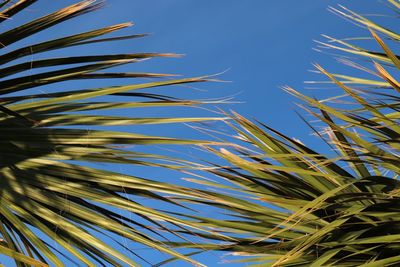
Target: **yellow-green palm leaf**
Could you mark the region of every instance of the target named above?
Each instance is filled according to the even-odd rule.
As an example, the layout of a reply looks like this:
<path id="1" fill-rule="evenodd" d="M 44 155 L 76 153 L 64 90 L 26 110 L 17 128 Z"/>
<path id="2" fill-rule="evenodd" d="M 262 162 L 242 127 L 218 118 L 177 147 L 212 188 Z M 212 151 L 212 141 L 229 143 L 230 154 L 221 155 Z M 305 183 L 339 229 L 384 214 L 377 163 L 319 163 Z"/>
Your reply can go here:
<path id="1" fill-rule="evenodd" d="M 104 170 L 87 163 L 105 163 L 153 166 L 176 169 L 186 162 L 160 156 L 136 152 L 129 148 L 139 145 L 160 144 L 200 144 L 200 141 L 116 131 L 112 129 L 104 130 L 106 126 L 123 125 L 156 124 L 214 120 L 214 118 L 158 117 L 141 117 L 98 115 L 103 110 L 108 112 L 113 109 L 130 109 L 150 107 L 192 106 L 202 103 L 154 94 L 142 89 L 206 81 L 206 78 L 164 79 L 171 75 L 152 73 L 116 73 L 106 70 L 113 67 L 157 57 L 172 57 L 176 55 L 165 53 L 101 54 L 95 55 L 68 54 L 62 57 L 46 58 L 46 52 L 71 47 L 143 37 L 142 34 L 113 37 L 104 36 L 132 25 L 124 23 L 54 39 L 44 40 L 25 47 L 13 47 L 15 43 L 67 20 L 75 18 L 102 7 L 103 1 L 85 0 L 13 28 L 0 34 L 0 43 L 5 52 L 0 55 L 0 141 L 1 145 L 0 188 L 0 253 L 14 258 L 18 266 L 71 266 L 71 260 L 79 265 L 100 266 L 107 263 L 113 266 L 136 265 L 135 261 L 141 257 L 116 237 L 123 238 L 192 262 L 189 258 L 179 254 L 164 244 L 162 232 L 169 233 L 168 224 L 183 229 L 192 227 L 198 229 L 196 225 L 139 203 L 130 196 L 135 195 L 169 204 L 176 204 L 163 196 L 169 195 L 201 197 L 203 193 L 179 186 Z M 118 78 L 147 78 L 149 82 L 98 88 L 81 88 L 73 87 L 68 91 L 59 91 L 56 86 L 48 88 L 46 93 L 33 94 L 32 88 L 73 80 L 92 79 L 114 79 Z M 32 0 L 0 2 L 0 22 L 4 23 L 36 2 Z M 41 53 L 41 59 L 31 60 L 31 56 Z M 109 244 L 106 240 L 113 240 L 115 244 Z M 121 95 L 125 101 L 120 103 Z"/>
<path id="2" fill-rule="evenodd" d="M 213 181 L 207 174 L 204 179 L 193 179 L 192 181 L 220 190 L 211 198 L 195 202 L 219 208 L 229 216 L 226 220 L 189 216 L 204 227 L 216 230 L 237 240 L 228 240 L 208 235 L 202 236 L 218 242 L 201 244 L 178 243 L 177 246 L 224 251 L 244 257 L 237 261 L 257 266 L 400 266 L 400 218 L 399 214 L 400 186 L 398 179 L 400 172 L 400 113 L 399 109 L 400 91 L 399 75 L 400 67 L 400 56 L 396 54 L 399 39 L 399 34 L 345 8 L 332 9 L 343 16 L 369 28 L 370 39 L 381 48 L 374 52 L 334 38 L 324 46 L 341 50 L 363 59 L 362 65 L 346 60 L 347 64 L 366 71 L 372 78 L 354 77 L 343 74 L 333 74 L 316 64 L 317 71 L 324 75 L 342 91 L 339 97 L 318 100 L 287 87 L 286 91 L 303 101 L 302 107 L 317 119 L 310 122 L 304 120 L 332 149 L 332 153 L 320 153 L 298 141 L 261 123 L 255 123 L 233 112 L 230 126 L 235 132 L 237 148 L 208 149 L 225 160 L 225 164 L 215 164 L 207 169 L 214 177 Z M 388 0 L 397 13 L 400 7 L 399 2 Z"/>

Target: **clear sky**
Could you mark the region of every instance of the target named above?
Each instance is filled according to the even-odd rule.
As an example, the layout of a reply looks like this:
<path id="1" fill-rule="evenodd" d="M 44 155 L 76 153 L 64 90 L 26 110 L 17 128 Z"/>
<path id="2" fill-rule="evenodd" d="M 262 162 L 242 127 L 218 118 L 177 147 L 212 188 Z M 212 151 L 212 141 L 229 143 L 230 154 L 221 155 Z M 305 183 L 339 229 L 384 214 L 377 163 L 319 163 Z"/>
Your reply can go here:
<path id="1" fill-rule="evenodd" d="M 162 60 L 158 62 L 148 62 L 148 69 L 182 74 L 186 76 L 218 73 L 222 71 L 229 70 L 220 77 L 231 83 L 200 85 L 205 91 L 189 91 L 188 97 L 203 98 L 237 94 L 235 98 L 246 103 L 226 106 L 250 117 L 255 117 L 291 135 L 301 139 L 308 138 L 308 129 L 300 134 L 298 126 L 302 128 L 302 124 L 293 112 L 295 99 L 289 96 L 278 87 L 287 85 L 310 94 L 315 92 L 304 90 L 303 80 L 322 80 L 320 76 L 309 72 L 314 62 L 320 63 L 329 70 L 347 72 L 329 56 L 311 50 L 317 45 L 312 40 L 322 40 L 321 34 L 326 34 L 340 38 L 355 36 L 365 36 L 365 31 L 328 12 L 326 7 L 341 4 L 362 13 L 378 13 L 387 9 L 377 0 L 334 1 L 330 0 L 203 0 L 111 0 L 108 7 L 99 13 L 107 20 L 117 22 L 131 20 L 136 23 L 134 32 L 150 32 L 154 35 L 139 41 L 134 41 L 124 44 L 125 51 L 138 50 L 171 52 L 187 54 L 183 59 Z M 98 21 L 99 14 L 93 14 L 90 23 L 103 25 L 105 21 Z"/>
<path id="2" fill-rule="evenodd" d="M 278 88 L 286 84 L 310 95 L 315 93 L 304 89 L 303 80 L 319 80 L 322 78 L 309 72 L 312 67 L 311 63 L 318 62 L 334 73 L 343 70 L 331 57 L 311 50 L 315 45 L 313 39 L 322 39 L 319 34 L 326 34 L 336 37 L 365 36 L 366 32 L 327 11 L 327 6 L 336 6 L 340 3 L 360 13 L 386 13 L 384 5 L 377 0 L 356 0 L 350 1 L 328 0 L 110 0 L 104 9 L 66 23 L 26 41 L 36 42 L 43 38 L 53 37 L 122 22 L 133 21 L 136 25 L 124 33 L 153 33 L 149 37 L 139 40 L 133 40 L 76 50 L 69 51 L 84 54 L 146 52 L 170 52 L 186 54 L 185 58 L 153 60 L 130 67 L 123 67 L 127 70 L 172 73 L 193 76 L 218 73 L 226 71 L 220 78 L 232 82 L 196 85 L 196 89 L 186 88 L 173 91 L 175 96 L 199 99 L 204 98 L 222 97 L 234 95 L 236 100 L 246 102 L 242 104 L 226 105 L 224 109 L 233 109 L 247 116 L 256 118 L 284 132 L 289 135 L 313 144 L 310 132 L 294 113 L 294 99 Z M 29 11 L 15 17 L 8 27 L 15 26 L 17 22 L 51 11 L 77 1 L 63 0 L 43 0 L 31 7 Z M 208 253 L 196 258 L 211 266 L 219 266 L 221 253 Z M 159 254 L 153 254 L 152 262 L 165 259 Z M 168 266 L 189 266 L 183 263 L 175 263 Z M 159 111 L 155 111 L 154 116 L 161 116 Z M 173 130 L 168 130 L 170 135 L 174 135 Z M 224 266 L 235 266 L 230 263 Z M 193 115 L 197 111 L 189 111 Z"/>

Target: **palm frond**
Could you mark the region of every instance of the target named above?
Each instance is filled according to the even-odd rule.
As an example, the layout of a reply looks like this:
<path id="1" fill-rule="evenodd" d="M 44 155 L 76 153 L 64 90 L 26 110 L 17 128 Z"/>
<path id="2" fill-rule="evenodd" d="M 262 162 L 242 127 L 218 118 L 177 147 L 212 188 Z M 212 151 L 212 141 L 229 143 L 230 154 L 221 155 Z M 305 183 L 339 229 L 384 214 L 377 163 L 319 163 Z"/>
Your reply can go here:
<path id="1" fill-rule="evenodd" d="M 186 200 L 193 203 L 210 205 L 221 210 L 227 219 L 187 216 L 203 227 L 216 230 L 236 240 L 228 240 L 207 234 L 202 236 L 215 242 L 192 244 L 179 242 L 175 246 L 225 251 L 237 256 L 243 256 L 237 261 L 259 266 L 396 266 L 400 264 L 399 254 L 400 220 L 398 207 L 400 187 L 398 179 L 400 172 L 400 158 L 399 91 L 398 72 L 400 68 L 399 57 L 387 43 L 391 43 L 395 47 L 399 42 L 399 34 L 345 8 L 341 7 L 332 11 L 369 29 L 373 39 L 382 50 L 372 51 L 332 37 L 323 45 L 361 57 L 369 62 L 355 66 L 374 78 L 357 77 L 341 74 L 333 74 L 317 64 L 316 71 L 324 75 L 341 90 L 339 103 L 334 96 L 327 100 L 317 100 L 288 87 L 284 90 L 303 101 L 301 107 L 317 119 L 317 125 L 307 123 L 317 131 L 318 136 L 328 143 L 338 156 L 331 156 L 327 153 L 320 153 L 298 141 L 260 122 L 255 123 L 235 113 L 231 114 L 230 126 L 234 130 L 238 147 L 226 149 L 208 148 L 211 152 L 225 160 L 225 164 L 216 164 L 206 169 L 215 178 L 192 179 L 192 181 L 215 189 L 214 197 L 201 200 Z M 387 1 L 398 9 L 398 1 Z"/>
<path id="2" fill-rule="evenodd" d="M 102 1 L 85 0 L 13 28 L 0 34 L 1 48 L 8 48 L 0 56 L 0 104 L 1 182 L 0 233 L 1 237 L 0 252 L 15 259 L 17 266 L 69 266 L 69 259 L 79 265 L 100 266 L 107 263 L 113 266 L 136 266 L 142 258 L 127 245 L 115 240 L 116 245 L 106 241 L 117 237 L 136 242 L 195 264 L 190 258 L 173 250 L 165 241 L 167 236 L 173 233 L 170 227 L 201 230 L 194 222 L 178 218 L 141 203 L 131 196 L 137 196 L 167 204 L 183 206 L 164 196 L 169 195 L 202 198 L 205 192 L 167 183 L 106 170 L 90 163 L 106 163 L 151 166 L 178 170 L 189 162 L 159 155 L 134 151 L 130 145 L 170 144 L 209 144 L 205 141 L 117 131 L 103 128 L 109 126 L 192 122 L 219 120 L 223 118 L 189 117 L 136 117 L 112 115 L 98 115 L 97 111 L 104 110 L 151 107 L 195 106 L 205 103 L 203 101 L 185 100 L 152 93 L 142 90 L 164 86 L 171 86 L 208 81 L 208 77 L 170 79 L 172 75 L 160 73 L 105 72 L 110 68 L 125 64 L 138 63 L 145 59 L 178 56 L 170 53 L 146 53 L 83 55 L 77 54 L 47 59 L 45 52 L 100 42 L 112 42 L 146 36 L 139 34 L 110 37 L 102 36 L 129 27 L 132 23 L 123 23 L 55 39 L 44 40 L 32 45 L 13 49 L 15 43 L 58 24 L 96 10 L 104 5 Z M 35 94 L 32 88 L 74 80 L 94 79 L 134 78 L 159 79 L 143 83 L 137 82 L 126 85 L 108 86 L 101 88 L 75 88 L 65 91 L 47 89 L 47 93 Z M 1 1 L 0 22 L 5 23 L 10 18 L 37 1 L 20 0 L 16 1 Z M 34 61 L 24 58 L 41 52 L 42 58 Z M 116 101 L 112 96 L 125 96 L 124 102 Z M 36 74 L 26 73 L 34 68 Z M 101 130 L 92 126 L 102 126 Z"/>

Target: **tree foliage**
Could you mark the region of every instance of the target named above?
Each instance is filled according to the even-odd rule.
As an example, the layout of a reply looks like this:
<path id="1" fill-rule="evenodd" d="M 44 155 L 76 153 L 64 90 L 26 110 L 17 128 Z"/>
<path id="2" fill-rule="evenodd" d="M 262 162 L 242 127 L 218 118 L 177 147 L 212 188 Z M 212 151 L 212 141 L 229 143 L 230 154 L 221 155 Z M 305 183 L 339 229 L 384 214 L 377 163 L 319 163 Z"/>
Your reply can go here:
<path id="1" fill-rule="evenodd" d="M 159 107 L 195 106 L 206 103 L 150 93 L 150 88 L 208 81 L 207 77 L 177 79 L 168 74 L 151 73 L 111 72 L 111 68 L 156 57 L 173 57 L 178 55 L 166 53 L 149 53 L 46 56 L 46 52 L 61 51 L 65 48 L 140 38 L 143 34 L 104 36 L 129 27 L 129 22 L 39 42 L 28 46 L 18 46 L 18 42 L 66 21 L 96 10 L 104 5 L 102 1 L 85 0 L 0 33 L 0 41 L 3 52 L 0 56 L 1 187 L 0 198 L 0 253 L 14 258 L 17 266 L 66 266 L 70 263 L 92 266 L 137 266 L 142 257 L 117 238 L 124 238 L 170 255 L 171 259 L 161 263 L 182 259 L 198 265 L 190 256 L 204 251 L 219 250 L 245 257 L 236 261 L 262 266 L 393 266 L 400 264 L 400 219 L 397 205 L 400 201 L 399 110 L 400 83 L 396 72 L 400 69 L 400 58 L 394 50 L 400 39 L 399 34 L 343 7 L 330 10 L 368 30 L 370 40 L 378 49 L 363 48 L 355 44 L 358 38 L 343 40 L 326 36 L 326 41 L 318 43 L 322 47 L 338 50 L 347 55 L 342 62 L 366 73 L 360 76 L 332 73 L 317 64 L 316 69 L 343 92 L 338 96 L 317 100 L 286 86 L 286 91 L 302 100 L 302 107 L 318 121 L 303 120 L 336 154 L 322 153 L 258 121 L 254 122 L 236 113 L 227 114 L 227 122 L 236 139 L 219 142 L 192 140 L 118 131 L 109 127 L 119 125 L 179 123 L 224 119 L 197 117 L 135 117 L 110 115 L 112 110 Z M 203 185 L 203 190 L 105 170 L 92 163 L 128 164 L 186 171 L 196 169 L 198 178 L 190 181 Z M 199 145 L 223 160 L 201 165 L 180 159 L 135 151 L 131 146 L 156 145 Z M 75 87 L 70 90 L 60 91 L 50 85 L 74 80 L 136 78 L 139 82 L 124 85 L 89 88 Z M 140 202 L 130 196 L 136 196 L 178 207 L 204 205 L 225 214 L 208 217 L 190 212 L 160 210 Z M 5 1 L 0 2 L 0 23 L 6 23 L 37 1 L 33 0 Z M 397 0 L 386 1 L 397 14 L 400 4 Z M 179 253 L 179 248 L 194 249 L 186 255 Z M 37 93 L 39 86 L 47 86 L 49 92 Z M 29 56 L 41 54 L 40 59 L 32 60 Z M 99 115 L 99 111 L 110 112 L 109 115 Z M 176 236 L 172 242 L 166 236 Z M 152 80 L 143 84 L 143 78 Z"/>
<path id="2" fill-rule="evenodd" d="M 220 238 L 208 237 L 221 242 L 193 245 L 187 243 L 178 246 L 202 247 L 230 252 L 235 255 L 250 256 L 237 260 L 260 266 L 394 266 L 400 265 L 400 219 L 399 215 L 400 185 L 398 178 L 400 171 L 399 81 L 400 57 L 396 53 L 400 35 L 344 7 L 330 9 L 335 13 L 368 30 L 370 42 L 367 47 L 377 46 L 377 51 L 353 45 L 361 38 L 342 40 L 326 36 L 327 42 L 319 42 L 319 46 L 346 52 L 343 62 L 366 73 L 358 77 L 352 75 L 331 73 L 317 64 L 315 69 L 326 77 L 343 92 L 339 96 L 320 100 L 305 95 L 287 86 L 286 91 L 301 100 L 301 107 L 314 117 L 314 122 L 304 120 L 321 140 L 327 143 L 335 155 L 331 156 L 318 152 L 302 143 L 260 122 L 253 122 L 235 113 L 231 115 L 230 127 L 236 132 L 238 144 L 245 142 L 239 149 L 208 149 L 213 153 L 224 159 L 228 165 L 215 165 L 207 171 L 218 177 L 214 181 L 198 179 L 198 183 L 225 190 L 227 198 L 198 202 L 220 208 L 232 216 L 229 220 L 194 217 L 202 226 L 218 230 L 235 239 L 228 242 Z M 388 4 L 398 14 L 400 6 L 399 1 L 389 0 Z"/>
<path id="3" fill-rule="evenodd" d="M 143 34 L 105 36 L 131 26 L 131 23 L 123 23 L 38 42 L 27 46 L 18 46 L 18 42 L 70 20 L 101 8 L 104 1 L 85 0 L 25 23 L 0 33 L 0 41 L 3 52 L 0 56 L 0 124 L 1 159 L 0 174 L 1 178 L 0 207 L 0 253 L 14 258 L 18 266 L 68 266 L 72 262 L 76 265 L 101 266 L 107 263 L 113 266 L 136 265 L 135 260 L 141 257 L 120 240 L 130 240 L 190 262 L 194 261 L 176 252 L 163 243 L 164 238 L 162 232 L 170 234 L 169 225 L 184 229 L 197 226 L 191 222 L 182 220 L 142 204 L 129 196 L 136 196 L 178 206 L 163 195 L 202 196 L 202 192 L 167 183 L 104 170 L 93 163 L 127 164 L 176 169 L 184 165 L 184 161 L 136 151 L 132 149 L 138 146 L 160 144 L 197 144 L 201 141 L 116 131 L 110 126 L 123 125 L 157 124 L 213 120 L 218 118 L 156 117 L 126 117 L 98 114 L 102 112 L 112 114 L 111 110 L 159 107 L 195 106 L 203 103 L 197 101 L 183 100 L 142 90 L 156 87 L 180 85 L 205 81 L 205 77 L 177 79 L 171 75 L 154 73 L 112 72 L 110 68 L 157 57 L 174 57 L 178 55 L 165 53 L 101 54 L 97 55 L 67 54 L 61 49 L 72 47 L 140 38 Z M 50 85 L 75 80 L 102 79 L 117 79 L 121 78 L 140 79 L 129 84 L 99 88 L 79 88 L 77 83 L 73 83 L 70 90 L 61 91 Z M 29 12 L 28 8 L 37 1 L 33 0 L 8 1 L 0 2 L 0 22 L 6 24 L 20 13 Z M 60 57 L 47 57 L 46 53 L 60 50 Z M 41 93 L 37 88 L 46 85 L 46 92 Z M 32 60 L 32 55 L 40 55 L 39 59 Z M 144 78 L 153 80 L 143 83 Z"/>

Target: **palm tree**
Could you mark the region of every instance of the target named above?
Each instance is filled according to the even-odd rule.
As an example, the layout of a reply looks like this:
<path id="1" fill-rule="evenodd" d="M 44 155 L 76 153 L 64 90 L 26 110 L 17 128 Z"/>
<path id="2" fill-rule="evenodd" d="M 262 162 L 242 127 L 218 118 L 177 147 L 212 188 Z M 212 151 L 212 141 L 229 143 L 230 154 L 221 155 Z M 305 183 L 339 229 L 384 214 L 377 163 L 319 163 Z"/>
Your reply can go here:
<path id="1" fill-rule="evenodd" d="M 132 150 L 133 145 L 174 144 L 197 144 L 203 141 L 137 134 L 106 129 L 110 126 L 204 121 L 212 118 L 140 118 L 100 115 L 96 112 L 119 109 L 157 107 L 192 106 L 203 104 L 199 101 L 184 100 L 139 90 L 157 87 L 202 82 L 207 78 L 172 79 L 170 75 L 154 73 L 108 72 L 103 71 L 124 64 L 138 63 L 142 60 L 157 57 L 173 57 L 177 55 L 165 53 L 144 53 L 124 54 L 76 55 L 62 53 L 60 57 L 46 57 L 46 52 L 61 50 L 65 48 L 145 37 L 140 34 L 103 37 L 108 34 L 129 27 L 132 23 L 123 23 L 59 38 L 46 40 L 27 46 L 16 46 L 18 42 L 66 21 L 96 10 L 103 6 L 103 1 L 85 0 L 0 33 L 0 41 L 3 52 L 0 56 L 1 132 L 0 253 L 13 258 L 18 266 L 67 266 L 73 265 L 102 266 L 109 264 L 113 266 L 136 265 L 135 258 L 142 258 L 119 239 L 129 240 L 194 263 L 191 259 L 178 253 L 162 242 L 164 233 L 171 234 L 170 226 L 186 229 L 192 227 L 200 230 L 194 223 L 142 204 L 129 196 L 138 196 L 168 204 L 179 205 L 162 195 L 202 197 L 205 193 L 176 185 L 109 171 L 90 163 L 126 164 L 178 169 L 186 162 Z M 46 93 L 38 93 L 37 87 L 75 80 L 102 79 L 114 79 L 133 78 L 160 79 L 148 82 L 98 88 L 73 88 L 61 92 L 55 87 L 46 87 Z M 36 0 L 5 0 L 0 3 L 0 22 L 5 24 L 16 15 L 27 10 Z M 31 60 L 32 55 L 40 55 L 40 59 Z"/>
<path id="2" fill-rule="evenodd" d="M 188 257 L 194 254 L 209 250 L 221 250 L 245 257 L 236 261 L 263 266 L 394 266 L 400 264 L 398 200 L 400 188 L 397 178 L 400 172 L 399 142 L 400 132 L 398 107 L 400 87 L 395 71 L 400 69 L 400 57 L 391 49 L 400 39 L 400 35 L 346 8 L 336 9 L 332 11 L 369 29 L 380 51 L 365 49 L 348 42 L 330 37 L 320 46 L 345 52 L 354 57 L 365 57 L 362 65 L 347 58 L 341 61 L 374 76 L 370 78 L 331 73 L 317 64 L 316 69 L 345 92 L 340 96 L 317 101 L 288 87 L 287 91 L 303 101 L 302 107 L 318 120 L 317 125 L 304 120 L 321 140 L 326 142 L 337 156 L 324 155 L 296 140 L 260 122 L 253 122 L 233 112 L 228 124 L 235 133 L 236 139 L 227 143 L 227 148 L 215 149 L 222 143 L 138 134 L 107 129 L 108 126 L 189 122 L 222 119 L 218 118 L 139 118 L 101 115 L 97 112 L 129 108 L 195 106 L 206 102 L 180 99 L 144 91 L 150 88 L 208 81 L 207 77 L 176 79 L 167 74 L 152 73 L 108 72 L 103 70 L 156 57 L 173 57 L 178 55 L 166 53 L 79 55 L 46 56 L 46 52 L 60 51 L 64 48 L 145 37 L 141 34 L 103 37 L 132 25 L 124 23 L 19 47 L 18 42 L 63 22 L 96 10 L 104 5 L 102 1 L 85 0 L 0 33 L 0 42 L 4 52 L 0 55 L 1 135 L 0 253 L 13 258 L 17 266 L 67 266 L 71 264 L 94 266 L 137 266 L 139 261 L 146 261 L 119 238 L 139 243 L 172 256 L 171 260 L 180 259 L 200 265 Z M 196 169 L 196 176 L 207 178 L 191 180 L 213 190 L 201 190 L 110 171 L 92 163 L 128 164 L 178 170 Z M 199 145 L 225 160 L 227 164 L 211 163 L 207 166 L 199 166 L 184 160 L 132 150 L 138 145 Z M 137 196 L 182 208 L 183 203 L 207 205 L 228 214 L 229 219 L 203 217 L 189 212 L 161 210 L 142 203 L 132 196 Z M 75 88 L 61 92 L 50 85 L 75 80 L 106 79 L 110 80 L 119 78 L 159 79 L 148 82 L 97 88 Z M 4 1 L 0 3 L 0 23 L 6 24 L 10 18 L 34 4 L 35 0 Z M 175 248 L 196 249 L 187 255 L 179 254 Z M 386 0 L 397 13 L 400 5 L 396 0 Z M 35 89 L 46 84 L 49 92 L 39 93 Z M 32 60 L 31 55 L 42 55 L 40 59 Z M 170 242 L 169 236 L 177 237 Z"/>
<path id="3" fill-rule="evenodd" d="M 330 156 L 318 152 L 302 143 L 260 122 L 253 122 L 235 113 L 231 114 L 232 121 L 228 123 L 235 132 L 237 148 L 207 149 L 225 160 L 227 164 L 213 164 L 206 170 L 215 176 L 213 181 L 206 174 L 204 179 L 197 179 L 192 181 L 226 192 L 224 198 L 219 194 L 212 198 L 194 202 L 215 207 L 230 215 L 230 219 L 207 218 L 195 216 L 187 217 L 198 221 L 199 226 L 216 230 L 232 239 L 228 240 L 207 234 L 202 236 L 215 242 L 176 243 L 175 246 L 225 251 L 241 256 L 237 261 L 256 266 L 400 266 L 400 218 L 399 214 L 400 186 L 398 179 L 400 172 L 400 120 L 399 103 L 400 84 L 397 73 L 400 69 L 400 56 L 393 50 L 400 40 L 400 34 L 382 26 L 348 9 L 342 7 L 331 11 L 369 30 L 371 43 L 368 47 L 376 46 L 377 50 L 364 49 L 345 40 L 328 37 L 326 42 L 319 42 L 321 46 L 347 53 L 342 62 L 365 72 L 370 78 L 331 73 L 316 64 L 317 71 L 329 78 L 329 82 L 334 84 L 343 91 L 339 96 L 321 100 L 306 96 L 286 86 L 286 91 L 303 101 L 301 107 L 314 117 L 314 122 L 303 119 L 321 140 L 326 142 L 334 154 Z M 400 10 L 400 2 L 393 0 L 387 0 L 388 5 L 398 14 Z M 362 57 L 361 64 L 352 60 Z M 366 38 L 353 38 L 358 41 Z"/>

